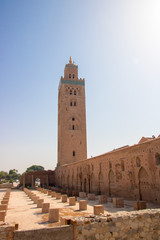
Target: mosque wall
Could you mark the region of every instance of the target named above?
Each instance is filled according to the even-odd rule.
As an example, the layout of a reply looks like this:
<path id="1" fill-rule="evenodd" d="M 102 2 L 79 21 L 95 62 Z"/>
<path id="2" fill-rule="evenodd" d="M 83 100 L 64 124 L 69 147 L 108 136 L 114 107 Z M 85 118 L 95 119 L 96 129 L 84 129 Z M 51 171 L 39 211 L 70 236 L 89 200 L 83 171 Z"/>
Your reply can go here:
<path id="1" fill-rule="evenodd" d="M 88 159 L 74 163 L 70 164 L 66 164 L 62 166 L 58 166 L 55 171 L 55 181 L 57 186 L 65 190 L 79 191 L 79 192 L 83 191 L 89 193 L 101 194 L 105 194 L 111 197 L 124 197 L 125 199 L 142 200 L 160 203 L 160 142 L 160 137 L 156 138 L 148 139 L 142 141 L 138 144 L 117 149 L 99 156 Z"/>

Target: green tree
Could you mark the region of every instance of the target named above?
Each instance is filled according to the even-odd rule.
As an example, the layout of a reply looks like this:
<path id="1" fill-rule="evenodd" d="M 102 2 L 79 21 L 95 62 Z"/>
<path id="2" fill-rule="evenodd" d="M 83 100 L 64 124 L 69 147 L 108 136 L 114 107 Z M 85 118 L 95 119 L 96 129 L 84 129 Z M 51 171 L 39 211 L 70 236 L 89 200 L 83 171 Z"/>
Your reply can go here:
<path id="1" fill-rule="evenodd" d="M 18 170 L 14 169 L 13 169 L 9 171 L 9 175 L 16 174 L 14 173 L 18 174 Z"/>
<path id="2" fill-rule="evenodd" d="M 31 166 L 28 168 L 27 168 L 26 172 L 35 171 L 43 171 L 44 169 L 45 168 L 39 165 L 33 165 Z"/>
<path id="3" fill-rule="evenodd" d="M 11 169 L 9 172 L 8 176 L 7 177 L 8 180 L 13 180 L 14 181 L 15 180 L 19 180 L 21 175 L 17 172 L 19 171 L 15 169 Z M 8 179 L 8 178 L 9 178 L 10 179 Z"/>
<path id="4" fill-rule="evenodd" d="M 11 181 L 19 180 L 21 176 L 18 172 L 19 171 L 15 169 L 11 169 L 11 171 L 10 169 L 8 174 L 8 172 L 0 171 L 0 180 Z"/>
<path id="5" fill-rule="evenodd" d="M 0 171 L 0 179 L 6 179 L 6 178 L 8 174 L 8 173 L 4 171 Z"/>

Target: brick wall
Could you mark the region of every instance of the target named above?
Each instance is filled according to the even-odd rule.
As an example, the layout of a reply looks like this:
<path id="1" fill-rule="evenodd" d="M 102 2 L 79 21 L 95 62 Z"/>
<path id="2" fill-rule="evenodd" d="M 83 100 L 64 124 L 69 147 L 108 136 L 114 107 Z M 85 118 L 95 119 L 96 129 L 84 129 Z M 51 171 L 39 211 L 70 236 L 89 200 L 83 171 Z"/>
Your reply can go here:
<path id="1" fill-rule="evenodd" d="M 98 194 L 105 194 L 111 197 L 122 197 L 126 199 L 141 200 L 151 202 L 160 203 L 160 180 L 160 138 L 156 138 L 143 143 L 140 143 L 129 147 L 129 146 L 115 150 L 99 156 L 84 160 L 78 162 L 57 167 L 55 171 L 56 186 L 64 189 L 75 190 L 81 192 L 87 192 Z M 159 157 L 158 161 L 156 157 L 157 153 Z"/>

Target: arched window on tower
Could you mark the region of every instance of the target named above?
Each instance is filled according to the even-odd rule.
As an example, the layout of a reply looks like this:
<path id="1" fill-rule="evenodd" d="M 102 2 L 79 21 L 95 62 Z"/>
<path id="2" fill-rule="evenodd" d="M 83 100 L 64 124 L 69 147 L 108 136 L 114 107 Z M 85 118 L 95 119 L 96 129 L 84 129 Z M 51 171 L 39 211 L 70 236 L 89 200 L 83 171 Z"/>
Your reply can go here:
<path id="1" fill-rule="evenodd" d="M 73 80 L 75 76 L 73 73 Z"/>
<path id="2" fill-rule="evenodd" d="M 74 95 L 76 95 L 76 90 L 74 90 Z"/>
<path id="3" fill-rule="evenodd" d="M 70 90 L 70 95 L 72 95 L 72 90 Z"/>
<path id="4" fill-rule="evenodd" d="M 124 160 L 121 160 L 121 167 L 122 171 L 125 171 Z"/>
<path id="5" fill-rule="evenodd" d="M 72 106 L 72 100 L 70 103 L 70 106 Z"/>
<path id="6" fill-rule="evenodd" d="M 69 74 L 69 78 L 71 78 L 71 74 Z"/>
<path id="7" fill-rule="evenodd" d="M 141 161 L 139 157 L 136 157 L 136 166 L 139 167 L 141 166 Z"/>
<path id="8" fill-rule="evenodd" d="M 72 121 L 75 121 L 75 118 L 73 116 Z"/>
<path id="9" fill-rule="evenodd" d="M 75 126 L 73 124 L 72 126 L 72 130 L 75 130 Z"/>
<path id="10" fill-rule="evenodd" d="M 75 151 L 73 151 L 73 156 L 75 156 Z"/>
<path id="11" fill-rule="evenodd" d="M 76 101 L 74 101 L 74 106 L 76 106 Z"/>

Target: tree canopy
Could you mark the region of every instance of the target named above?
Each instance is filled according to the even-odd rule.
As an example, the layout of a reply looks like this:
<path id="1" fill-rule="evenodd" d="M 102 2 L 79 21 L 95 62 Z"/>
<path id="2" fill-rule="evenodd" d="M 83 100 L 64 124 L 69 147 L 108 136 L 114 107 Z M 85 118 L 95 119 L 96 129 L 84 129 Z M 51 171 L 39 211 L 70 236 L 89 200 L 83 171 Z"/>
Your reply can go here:
<path id="1" fill-rule="evenodd" d="M 0 171 L 0 179 L 6 179 L 6 178 L 8 174 L 8 173 L 4 171 Z"/>
<path id="2" fill-rule="evenodd" d="M 44 167 L 39 165 L 33 165 L 29 167 L 28 167 L 26 171 L 26 172 L 35 171 L 43 171 L 44 169 Z"/>
<path id="3" fill-rule="evenodd" d="M 0 171 L 0 182 L 7 181 L 5 182 L 9 181 L 12 182 L 16 180 L 19 180 L 21 175 L 17 172 L 19 171 L 15 169 L 11 169 L 10 171 L 9 169 L 9 173 L 4 171 Z"/>

